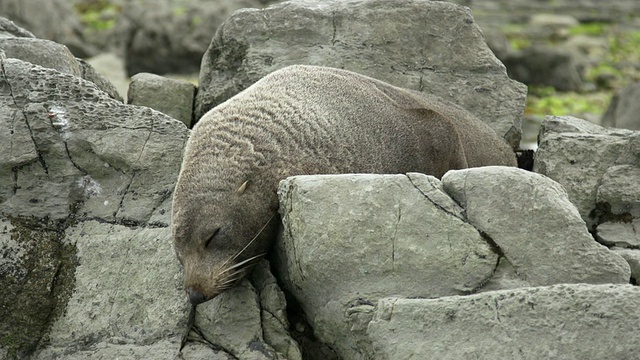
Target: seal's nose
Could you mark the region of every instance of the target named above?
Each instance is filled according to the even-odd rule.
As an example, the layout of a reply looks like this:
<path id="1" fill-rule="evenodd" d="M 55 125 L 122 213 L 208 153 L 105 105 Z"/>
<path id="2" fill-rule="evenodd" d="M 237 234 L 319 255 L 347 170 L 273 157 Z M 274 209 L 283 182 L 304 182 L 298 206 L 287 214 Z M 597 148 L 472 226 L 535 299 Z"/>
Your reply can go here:
<path id="1" fill-rule="evenodd" d="M 205 295 L 201 292 L 193 287 L 189 287 L 187 290 L 187 294 L 190 301 L 192 305 L 197 305 L 206 301 Z"/>

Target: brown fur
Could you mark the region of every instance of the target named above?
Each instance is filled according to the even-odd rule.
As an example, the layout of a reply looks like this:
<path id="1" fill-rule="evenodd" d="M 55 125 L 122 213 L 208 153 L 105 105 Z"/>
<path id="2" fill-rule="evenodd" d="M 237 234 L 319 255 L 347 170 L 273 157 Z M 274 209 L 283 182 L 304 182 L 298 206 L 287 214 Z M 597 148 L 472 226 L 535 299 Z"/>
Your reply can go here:
<path id="1" fill-rule="evenodd" d="M 184 159 L 173 199 L 173 226 L 175 251 L 185 270 L 185 288 L 193 304 L 211 299 L 244 276 L 253 261 L 248 259 L 266 253 L 277 229 L 277 186 L 279 181 L 289 176 L 305 174 L 366 173 L 393 173 L 422 172 L 440 178 L 447 170 L 488 165 L 516 165 L 515 155 L 509 146 L 490 128 L 459 107 L 433 96 L 398 88 L 374 79 L 343 70 L 310 66 L 291 66 L 272 73 L 237 95 L 206 113 L 194 128 L 185 150 Z M 245 260 L 247 262 L 227 270 Z"/>

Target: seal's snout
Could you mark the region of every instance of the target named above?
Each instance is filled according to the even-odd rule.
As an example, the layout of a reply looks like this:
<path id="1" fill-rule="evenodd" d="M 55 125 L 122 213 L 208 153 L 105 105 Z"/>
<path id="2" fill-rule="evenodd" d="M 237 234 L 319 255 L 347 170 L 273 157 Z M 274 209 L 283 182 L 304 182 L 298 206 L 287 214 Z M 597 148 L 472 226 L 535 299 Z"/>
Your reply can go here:
<path id="1" fill-rule="evenodd" d="M 197 305 L 206 301 L 207 300 L 204 294 L 198 290 L 193 287 L 189 287 L 187 290 L 187 294 L 190 301 L 192 305 Z"/>

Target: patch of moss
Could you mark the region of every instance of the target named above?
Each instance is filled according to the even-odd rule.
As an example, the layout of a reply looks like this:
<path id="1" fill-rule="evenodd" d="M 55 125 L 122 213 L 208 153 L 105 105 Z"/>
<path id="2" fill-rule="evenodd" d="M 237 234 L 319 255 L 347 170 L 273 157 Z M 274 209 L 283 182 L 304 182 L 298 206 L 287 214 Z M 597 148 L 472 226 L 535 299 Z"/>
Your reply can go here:
<path id="1" fill-rule="evenodd" d="M 585 80 L 593 84 L 598 88 L 602 88 L 616 90 L 635 82 L 640 81 L 640 70 L 638 66 L 640 63 L 640 31 L 631 31 L 619 29 L 616 27 L 611 27 L 611 29 L 606 35 L 608 47 L 608 51 L 602 59 L 597 64 L 587 67 L 585 74 Z"/>
<path id="2" fill-rule="evenodd" d="M 203 22 L 203 18 L 201 16 L 195 15 L 191 20 L 191 26 L 194 27 L 198 27 Z"/>
<path id="3" fill-rule="evenodd" d="M 172 12 L 173 16 L 178 17 L 180 17 L 186 14 L 187 13 L 187 9 L 183 6 L 177 6 L 172 8 Z"/>
<path id="4" fill-rule="evenodd" d="M 585 113 L 594 114 L 601 114 L 605 111 L 609 101 L 610 94 L 606 92 L 597 92 L 585 94 L 570 92 L 561 93 L 550 87 L 538 87 L 530 86 L 525 111 L 526 114 L 543 114 L 559 116 L 570 115 L 578 116 Z"/>
<path id="5" fill-rule="evenodd" d="M 598 36 L 602 36 L 608 31 L 609 24 L 598 22 L 592 22 L 588 23 L 585 23 L 574 26 L 569 29 L 569 33 L 572 35 L 579 35 Z"/>
<path id="6" fill-rule="evenodd" d="M 102 31 L 111 29 L 116 23 L 117 16 L 122 12 L 122 7 L 107 0 L 85 0 L 75 4 L 75 9 L 80 16 L 81 21 L 86 27 L 95 31 Z"/>
<path id="7" fill-rule="evenodd" d="M 629 61 L 633 61 L 637 62 L 640 61 L 640 31 L 617 31 L 609 35 L 610 60 L 614 62 Z"/>
<path id="8" fill-rule="evenodd" d="M 505 36 L 512 50 L 519 50 L 531 47 L 532 43 L 525 31 L 526 27 L 520 24 L 507 24 L 499 28 Z"/>

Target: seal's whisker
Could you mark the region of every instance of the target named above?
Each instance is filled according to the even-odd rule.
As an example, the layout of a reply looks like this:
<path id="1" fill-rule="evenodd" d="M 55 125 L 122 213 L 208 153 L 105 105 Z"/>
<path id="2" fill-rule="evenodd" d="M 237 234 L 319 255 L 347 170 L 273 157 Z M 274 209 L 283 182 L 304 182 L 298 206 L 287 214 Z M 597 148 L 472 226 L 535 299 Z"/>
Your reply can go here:
<path id="1" fill-rule="evenodd" d="M 232 256 L 225 261 L 220 265 L 220 269 L 224 266 L 230 261 L 234 260 L 246 250 L 258 237 L 264 230 L 275 216 L 275 212 L 269 219 L 262 227 L 249 243 L 241 249 L 238 253 L 233 256 Z"/>
<path id="2" fill-rule="evenodd" d="M 250 262 L 256 259 L 265 255 L 265 253 L 263 253 L 249 258 L 231 266 L 219 272 L 219 274 L 222 274 L 233 269 L 241 267 Z"/>
<path id="3" fill-rule="evenodd" d="M 230 282 L 228 281 L 233 281 L 234 279 L 240 277 L 236 275 L 240 275 L 244 272 L 241 270 L 237 271 L 232 273 L 220 280 L 223 283 Z M 232 280 L 229 280 L 230 279 Z"/>
<path id="4" fill-rule="evenodd" d="M 228 288 L 232 287 L 239 278 L 240 277 L 235 277 L 237 278 L 230 279 L 220 284 L 219 288 Z"/>

